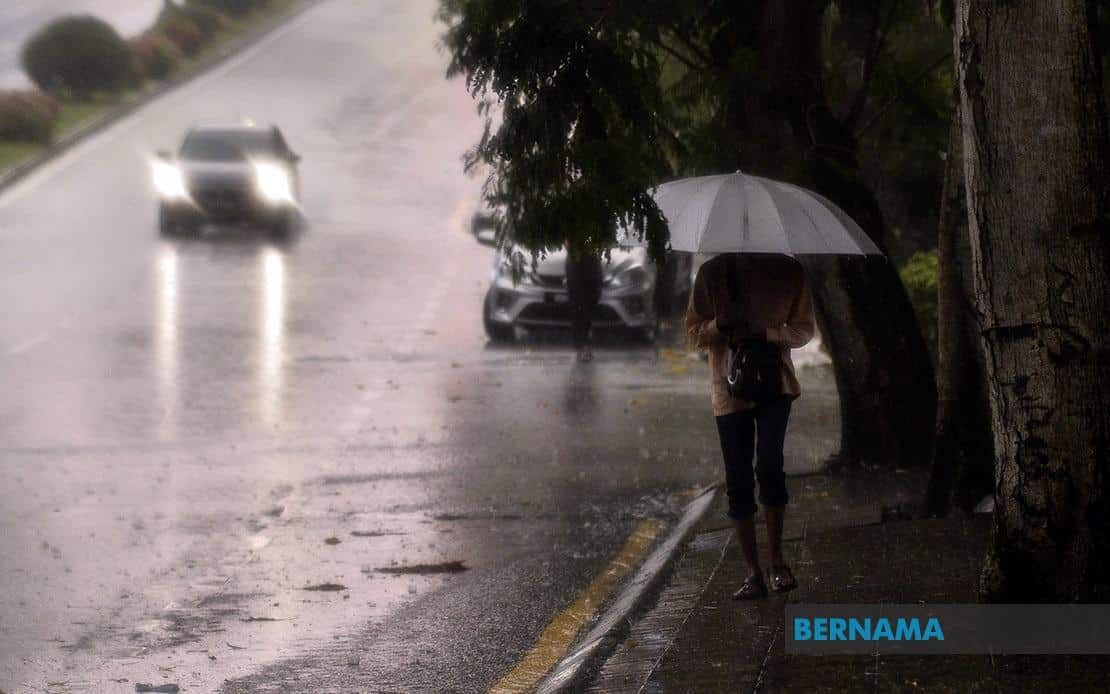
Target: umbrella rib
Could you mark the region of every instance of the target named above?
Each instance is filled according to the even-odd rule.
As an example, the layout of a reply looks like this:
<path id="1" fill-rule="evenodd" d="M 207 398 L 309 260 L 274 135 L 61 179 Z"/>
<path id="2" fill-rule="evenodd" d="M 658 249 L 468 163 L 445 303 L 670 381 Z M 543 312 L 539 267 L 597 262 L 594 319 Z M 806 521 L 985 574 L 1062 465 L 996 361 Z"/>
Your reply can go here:
<path id="1" fill-rule="evenodd" d="M 765 193 L 772 203 L 771 208 L 777 217 L 782 236 L 792 256 L 794 252 L 785 222 L 779 209 L 778 203 L 774 194 L 768 184 L 769 180 L 754 176 L 750 176 L 749 178 L 762 188 Z"/>

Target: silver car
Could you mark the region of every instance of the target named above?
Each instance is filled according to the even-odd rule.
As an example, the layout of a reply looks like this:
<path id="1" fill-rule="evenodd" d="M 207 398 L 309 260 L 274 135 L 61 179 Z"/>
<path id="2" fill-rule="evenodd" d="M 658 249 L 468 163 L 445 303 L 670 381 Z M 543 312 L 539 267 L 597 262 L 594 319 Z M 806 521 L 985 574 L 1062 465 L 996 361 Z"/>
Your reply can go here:
<path id="1" fill-rule="evenodd" d="M 291 150 L 278 127 L 259 127 L 250 123 L 194 127 L 186 135 L 176 157 L 161 151 L 154 163 L 154 182 L 160 197 L 159 227 L 162 234 L 195 234 L 204 223 L 250 222 L 268 227 L 278 236 L 287 236 L 298 216 L 300 187 L 297 167 L 300 157 Z"/>
<path id="2" fill-rule="evenodd" d="M 518 249 L 512 247 L 497 252 L 482 311 L 483 323 L 488 337 L 496 343 L 514 340 L 516 328 L 570 328 L 571 314 L 566 285 L 566 250 L 560 250 L 539 258 L 533 268 L 526 251 L 523 272 L 515 283 L 510 258 Z M 592 319 L 592 326 L 601 329 L 623 329 L 634 333 L 646 341 L 655 341 L 658 325 L 659 297 L 665 294 L 683 303 L 690 287 L 690 257 L 686 254 L 674 254 L 673 271 L 667 273 L 671 281 L 660 278 L 655 264 L 650 261 L 645 248 L 614 248 L 604 265 L 601 296 Z M 483 244 L 494 245 L 492 232 L 475 222 L 475 237 Z M 656 287 L 662 281 L 665 287 Z"/>

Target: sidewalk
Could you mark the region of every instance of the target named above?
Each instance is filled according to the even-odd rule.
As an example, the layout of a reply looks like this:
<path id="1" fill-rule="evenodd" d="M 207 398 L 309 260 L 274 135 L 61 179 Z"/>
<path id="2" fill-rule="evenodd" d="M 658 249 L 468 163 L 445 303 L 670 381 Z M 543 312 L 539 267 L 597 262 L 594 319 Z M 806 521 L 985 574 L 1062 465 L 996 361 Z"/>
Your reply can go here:
<path id="1" fill-rule="evenodd" d="M 785 551 L 801 584 L 798 591 L 750 604 L 730 600 L 746 571 L 724 511 L 723 495 L 687 544 L 657 602 L 632 625 L 628 635 L 601 667 L 588 690 L 593 692 L 908 691 L 1104 691 L 1110 670 L 1110 657 L 1016 656 L 788 656 L 783 653 L 784 603 L 974 603 L 977 579 L 989 532 L 989 517 L 902 521 L 900 509 L 909 509 L 923 483 L 923 473 L 860 473 L 798 477 L 790 481 L 793 499 L 785 533 Z"/>

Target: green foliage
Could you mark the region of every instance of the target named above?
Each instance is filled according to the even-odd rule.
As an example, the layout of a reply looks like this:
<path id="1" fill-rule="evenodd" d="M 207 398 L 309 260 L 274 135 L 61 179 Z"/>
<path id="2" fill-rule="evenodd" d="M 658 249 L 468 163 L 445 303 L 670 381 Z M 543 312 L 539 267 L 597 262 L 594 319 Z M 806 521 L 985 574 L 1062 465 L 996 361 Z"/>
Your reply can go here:
<path id="1" fill-rule="evenodd" d="M 612 241 L 615 225 L 632 220 L 652 238 L 655 250 L 666 244 L 653 204 L 641 192 L 664 179 L 736 170 L 762 143 L 741 125 L 751 104 L 774 104 L 776 87 L 762 62 L 764 18 L 776 1 L 738 3 L 727 0 L 686 3 L 656 0 L 441 0 L 441 17 L 448 27 L 444 42 L 452 54 L 451 74 L 464 74 L 483 114 L 504 113 L 501 121 L 489 120 L 486 134 L 468 157 L 468 166 L 488 172 L 487 201 L 510 210 L 500 231 L 503 239 L 509 229 L 527 248 L 546 249 L 567 242 L 573 247 L 602 247 Z M 943 158 L 953 103 L 951 41 L 945 0 L 828 0 L 818 41 L 825 71 L 819 78 L 838 130 L 859 160 L 865 185 L 875 193 L 891 231 L 888 242 L 896 259 L 935 247 L 936 210 L 943 178 Z M 835 152 L 816 142 L 811 155 L 838 166 Z"/>
<path id="2" fill-rule="evenodd" d="M 938 254 L 935 250 L 914 253 L 901 268 L 899 274 L 911 300 L 925 339 L 932 353 L 936 353 L 938 322 Z"/>
<path id="3" fill-rule="evenodd" d="M 857 141 L 861 166 L 881 205 L 890 230 L 887 246 L 895 259 L 905 259 L 917 251 L 935 248 L 938 205 L 943 180 L 948 131 L 954 107 L 954 66 L 952 60 L 952 40 L 946 3 L 914 0 L 833 0 L 826 14 L 824 49 L 826 60 L 824 81 L 830 104 L 851 129 Z"/>
<path id="4" fill-rule="evenodd" d="M 50 144 L 60 113 L 60 107 L 57 101 L 46 93 L 35 90 L 23 91 L 0 91 L 0 141 Z"/>
<path id="5" fill-rule="evenodd" d="M 195 6 L 217 11 L 233 17 L 241 17 L 247 15 L 252 11 L 267 4 L 267 0 L 188 0 L 186 7 Z"/>
<path id="6" fill-rule="evenodd" d="M 667 169 L 661 141 L 659 60 L 636 34 L 635 2 L 614 3 L 603 22 L 577 3 L 560 0 L 445 1 L 440 15 L 450 26 L 444 40 L 452 54 L 450 74 L 466 74 L 469 91 L 480 100 L 480 112 L 488 116 L 485 134 L 467 157 L 467 168 L 487 171 L 486 197 L 491 206 L 503 210 L 498 234 L 536 252 L 567 245 L 573 252 L 597 252 L 613 247 L 619 225 L 646 237 L 653 256 L 661 257 L 666 243 L 666 224 L 647 190 Z M 496 105 L 500 111 L 499 124 L 490 118 Z"/>
<path id="7" fill-rule="evenodd" d="M 136 76 L 130 47 L 110 25 L 92 16 L 69 16 L 54 21 L 34 35 L 24 46 L 22 56 L 23 67 L 34 83 L 51 94 L 85 99 L 99 92 L 115 94 L 135 84 Z"/>
<path id="8" fill-rule="evenodd" d="M 176 43 L 160 33 L 153 32 L 144 35 L 132 42 L 132 47 L 139 70 L 143 77 L 147 79 L 160 80 L 165 79 L 177 69 L 182 59 L 182 54 Z"/>

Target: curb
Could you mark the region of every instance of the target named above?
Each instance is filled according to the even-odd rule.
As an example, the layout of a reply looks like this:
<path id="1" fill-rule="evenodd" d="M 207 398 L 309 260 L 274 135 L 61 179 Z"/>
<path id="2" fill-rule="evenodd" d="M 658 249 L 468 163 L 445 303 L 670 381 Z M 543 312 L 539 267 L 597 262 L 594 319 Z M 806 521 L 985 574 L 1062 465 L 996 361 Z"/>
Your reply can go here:
<path id="1" fill-rule="evenodd" d="M 717 484 L 705 488 L 685 509 L 681 518 L 665 539 L 648 557 L 604 613 L 600 614 L 594 626 L 580 641 L 581 645 L 563 657 L 540 683 L 535 691 L 542 694 L 564 691 L 582 684 L 594 665 L 610 653 L 628 628 L 630 617 L 644 606 L 654 593 L 666 571 L 671 567 L 677 554 L 704 515 L 712 506 L 721 485 Z"/>
<path id="2" fill-rule="evenodd" d="M 296 6 L 262 24 L 201 59 L 190 71 L 173 77 L 158 84 L 135 99 L 86 123 L 53 143 L 41 152 L 26 159 L 0 174 L 0 194 L 43 165 L 72 149 L 85 140 L 131 115 L 162 96 L 202 76 L 255 44 L 280 28 L 326 0 L 304 0 Z"/>

